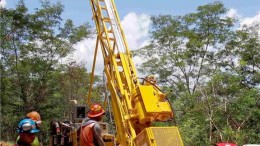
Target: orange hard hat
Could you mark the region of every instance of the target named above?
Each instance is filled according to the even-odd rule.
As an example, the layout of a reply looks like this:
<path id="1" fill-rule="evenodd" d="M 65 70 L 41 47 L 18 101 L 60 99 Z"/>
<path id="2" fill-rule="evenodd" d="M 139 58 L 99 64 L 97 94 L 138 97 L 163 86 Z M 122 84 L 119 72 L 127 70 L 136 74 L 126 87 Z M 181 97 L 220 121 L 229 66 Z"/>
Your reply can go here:
<path id="1" fill-rule="evenodd" d="M 29 113 L 28 112 L 27 117 L 33 120 L 34 121 L 41 121 L 41 117 L 39 113 L 35 111 L 33 111 Z"/>
<path id="2" fill-rule="evenodd" d="M 92 106 L 91 104 L 90 110 L 87 115 L 89 118 L 92 118 L 100 116 L 104 114 L 105 112 L 103 108 L 102 109 L 101 105 L 97 104 L 93 104 Z"/>

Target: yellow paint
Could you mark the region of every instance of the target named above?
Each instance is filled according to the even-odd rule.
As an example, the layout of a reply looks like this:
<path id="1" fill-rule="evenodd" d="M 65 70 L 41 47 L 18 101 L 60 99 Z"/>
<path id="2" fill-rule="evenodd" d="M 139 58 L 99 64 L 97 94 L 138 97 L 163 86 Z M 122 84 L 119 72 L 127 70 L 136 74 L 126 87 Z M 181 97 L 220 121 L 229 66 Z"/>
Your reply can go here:
<path id="1" fill-rule="evenodd" d="M 122 29 L 118 13 L 115 5 L 114 0 L 90 0 L 92 11 L 97 33 L 97 38 L 92 71 L 92 78 L 94 77 L 94 72 L 97 50 L 100 49 L 102 53 L 104 61 L 104 70 L 106 75 L 108 88 L 110 92 L 112 108 L 117 131 L 116 140 L 122 146 L 139 146 L 139 144 L 146 146 L 165 146 L 164 141 L 160 141 L 158 137 L 158 131 L 164 138 L 172 139 L 173 134 L 176 140 L 172 141 L 171 140 L 165 141 L 166 146 L 170 141 L 173 146 L 183 146 L 183 144 L 177 127 L 150 127 L 151 123 L 155 121 L 166 121 L 171 119 L 174 117 L 170 104 L 166 99 L 166 95 L 162 92 L 156 84 L 155 77 L 152 83 L 148 83 L 141 85 L 138 79 L 136 69 L 133 62 L 131 53 L 129 49 L 123 29 Z M 89 103 L 91 96 L 91 89 L 89 89 L 89 94 L 86 102 Z M 92 89 L 93 80 L 91 78 L 90 87 Z M 167 133 L 163 133 L 163 131 L 168 131 Z"/>

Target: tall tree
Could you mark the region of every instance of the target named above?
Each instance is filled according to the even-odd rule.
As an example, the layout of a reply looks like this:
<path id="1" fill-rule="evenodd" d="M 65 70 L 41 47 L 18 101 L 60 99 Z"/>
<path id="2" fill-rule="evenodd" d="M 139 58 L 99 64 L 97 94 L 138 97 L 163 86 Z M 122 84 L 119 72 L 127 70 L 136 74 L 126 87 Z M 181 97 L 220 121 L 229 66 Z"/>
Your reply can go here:
<path id="1" fill-rule="evenodd" d="M 214 3 L 198 7 L 197 12 L 188 14 L 184 16 L 178 16 L 174 17 L 169 15 L 155 16 L 151 18 L 152 20 L 151 44 L 139 50 L 138 55 L 143 57 L 148 56 L 146 62 L 142 64 L 141 71 L 151 74 L 157 74 L 161 80 L 161 82 L 171 86 L 178 92 L 187 91 L 192 95 L 200 83 L 212 74 L 218 67 L 214 64 L 218 58 L 216 52 L 223 43 L 230 32 L 230 29 L 234 22 L 231 18 L 225 17 L 221 17 L 227 12 L 222 3 L 216 2 Z"/>
<path id="2" fill-rule="evenodd" d="M 57 87 L 59 84 L 56 79 L 60 76 L 62 70 L 61 70 L 59 61 L 73 51 L 73 44 L 78 42 L 87 37 L 92 33 L 90 27 L 87 23 L 75 28 L 71 20 L 64 21 L 61 17 L 63 10 L 62 3 L 52 4 L 48 1 L 42 2 L 42 7 L 36 10 L 32 13 L 28 13 L 28 10 L 23 1 L 21 0 L 15 9 L 7 9 L 1 8 L 1 56 L 1 135 L 1 139 L 14 140 L 13 136 L 16 130 L 17 120 L 25 115 L 25 113 L 31 110 L 36 110 L 41 113 L 43 119 L 52 115 L 47 111 L 51 111 L 50 107 L 54 107 L 54 100 L 57 99 L 56 93 L 59 92 Z M 57 113 L 51 116 L 58 116 L 61 113 Z M 11 134 L 5 134 L 7 130 Z"/>
<path id="3" fill-rule="evenodd" d="M 149 45 L 136 51 L 135 54 L 144 58 L 145 61 L 139 69 L 142 73 L 158 75 L 160 85 L 165 85 L 164 89 L 170 89 L 175 91 L 169 95 L 176 110 L 177 118 L 185 144 L 190 146 L 205 145 L 213 145 L 218 142 L 227 141 L 238 143 L 239 145 L 250 142 L 256 142 L 257 139 L 255 135 L 259 134 L 259 124 L 254 123 L 259 119 L 259 78 L 259 42 L 258 25 L 244 28 L 235 32 L 233 27 L 237 20 L 225 16 L 227 9 L 219 2 L 209 4 L 197 7 L 197 12 L 181 16 L 161 15 L 152 17 L 151 41 Z M 255 124 L 256 130 L 252 124 Z M 248 136 L 244 136 L 249 132 Z"/>
<path id="4" fill-rule="evenodd" d="M 62 117 L 64 121 L 64 118 L 69 119 L 70 114 L 72 112 L 71 109 L 73 103 L 70 103 L 71 106 L 68 106 L 68 101 L 75 100 L 77 101 L 77 104 L 81 104 L 82 105 L 86 104 L 87 99 L 90 80 L 90 73 L 87 73 L 87 71 L 84 65 L 85 64 L 77 64 L 76 62 L 72 62 L 70 63 L 64 67 L 64 70 L 62 74 L 59 74 L 59 76 L 57 79 L 59 83 L 57 87 L 57 92 L 56 96 L 60 96 L 58 97 L 62 100 L 55 101 L 58 102 L 55 104 L 60 104 L 59 109 L 58 107 L 59 112 L 57 113 L 61 113 L 66 117 Z M 99 76 L 95 76 L 94 79 L 95 83 L 95 87 L 93 89 L 91 94 L 93 98 L 97 102 L 101 100 L 102 96 L 101 96 L 104 91 L 102 90 L 104 89 L 102 85 L 103 84 Z M 63 104 L 59 102 L 64 102 L 64 104 Z"/>

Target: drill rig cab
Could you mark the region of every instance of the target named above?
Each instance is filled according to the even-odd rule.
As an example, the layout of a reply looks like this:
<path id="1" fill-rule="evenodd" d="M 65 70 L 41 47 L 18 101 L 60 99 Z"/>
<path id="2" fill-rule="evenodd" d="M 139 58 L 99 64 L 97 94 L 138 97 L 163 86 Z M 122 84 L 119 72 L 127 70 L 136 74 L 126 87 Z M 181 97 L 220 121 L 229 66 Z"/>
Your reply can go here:
<path id="1" fill-rule="evenodd" d="M 65 121 L 61 122 L 57 121 L 52 121 L 50 125 L 50 142 L 49 146 L 79 146 L 80 143 L 79 138 L 80 132 L 80 128 L 84 119 L 87 117 L 86 114 L 89 110 L 89 106 L 87 105 L 79 105 L 75 104 L 72 108 L 72 120 L 70 121 Z M 101 134 L 103 139 L 106 144 L 106 146 L 114 146 L 114 139 L 113 135 L 109 134 L 109 128 L 107 123 L 101 121 L 99 124 L 101 128 Z"/>
<path id="2" fill-rule="evenodd" d="M 88 110 L 88 106 L 86 105 L 80 105 L 74 104 L 71 110 L 71 121 L 62 121 L 64 122 L 56 121 L 51 121 L 50 126 L 50 141 L 49 146 L 78 146 L 79 141 L 78 136 L 78 130 L 80 127 L 83 119 L 86 118 L 86 113 Z"/>

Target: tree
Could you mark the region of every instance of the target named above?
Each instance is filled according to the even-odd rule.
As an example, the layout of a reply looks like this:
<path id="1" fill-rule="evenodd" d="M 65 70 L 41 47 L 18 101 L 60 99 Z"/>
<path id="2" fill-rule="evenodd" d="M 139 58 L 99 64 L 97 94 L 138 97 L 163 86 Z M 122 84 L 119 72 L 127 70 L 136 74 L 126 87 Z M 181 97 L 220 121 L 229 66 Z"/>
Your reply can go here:
<path id="1" fill-rule="evenodd" d="M 60 105 L 55 102 L 55 100 L 59 100 L 63 97 L 58 96 L 60 91 L 58 89 L 59 83 L 57 79 L 61 76 L 62 72 L 60 61 L 60 59 L 64 58 L 73 51 L 73 45 L 84 38 L 89 37 L 92 32 L 88 23 L 82 25 L 78 27 L 74 27 L 72 20 L 62 21 L 61 14 L 64 8 L 60 3 L 52 4 L 48 1 L 42 2 L 42 8 L 38 9 L 33 13 L 29 13 L 23 1 L 19 1 L 19 3 L 15 9 L 7 9 L 1 8 L 1 90 L 1 139 L 10 140 L 15 140 L 13 136 L 16 132 L 16 128 L 17 122 L 20 118 L 24 117 L 27 112 L 32 110 L 36 110 L 41 113 L 43 119 L 52 117 L 62 117 L 61 113 L 55 113 L 55 108 L 52 108 Z M 8 135 L 5 131 L 10 131 Z M 49 123 L 47 119 L 45 124 Z M 45 138 L 48 130 L 46 130 Z"/>
<path id="2" fill-rule="evenodd" d="M 169 98 L 172 102 L 176 110 L 176 119 L 180 129 L 185 145 L 193 146 L 200 145 L 213 145 L 218 142 L 225 141 L 234 142 L 240 144 L 258 141 L 255 135 L 259 134 L 259 124 L 255 123 L 259 116 L 259 34 L 255 33 L 260 28 L 256 25 L 251 27 L 243 27 L 243 29 L 235 31 L 233 27 L 237 20 L 225 16 L 227 9 L 219 2 L 209 4 L 197 7 L 197 12 L 188 14 L 181 16 L 161 15 L 152 17 L 151 41 L 150 44 L 136 51 L 135 54 L 143 58 L 144 62 L 139 69 L 142 73 L 157 75 L 160 84 L 167 90 L 172 89 L 173 93 L 169 94 Z M 254 129 L 253 122 L 258 130 Z"/>
<path id="3" fill-rule="evenodd" d="M 76 100 L 79 104 L 83 105 L 86 104 L 87 99 L 90 80 L 90 73 L 87 73 L 87 71 L 83 64 L 78 64 L 74 62 L 72 62 L 65 66 L 62 74 L 59 74 L 59 77 L 56 79 L 59 81 L 59 85 L 57 87 L 57 96 L 60 96 L 60 99 L 64 101 L 58 101 L 60 102 L 64 102 L 64 104 L 58 103 L 56 104 L 61 104 L 61 106 L 57 109 L 60 110 L 58 113 L 63 113 L 62 115 L 68 116 L 64 118 L 71 120 L 68 113 L 71 113 L 71 107 L 66 105 L 71 100 Z M 101 96 L 104 91 L 103 90 L 102 82 L 99 76 L 95 76 L 94 79 L 95 83 L 95 87 L 93 89 L 91 94 L 93 98 L 96 102 L 101 100 L 102 96 Z"/>
<path id="4" fill-rule="evenodd" d="M 218 68 L 214 63 L 218 59 L 216 52 L 226 39 L 226 36 L 230 33 L 230 29 L 234 22 L 231 18 L 222 18 L 226 11 L 226 10 L 221 3 L 216 2 L 214 3 L 198 7 L 198 12 L 185 15 L 186 16 L 178 16 L 174 17 L 169 15 L 160 16 L 156 17 L 152 16 L 153 28 L 151 34 L 151 44 L 139 50 L 138 55 L 143 57 L 150 56 L 145 63 L 143 63 L 140 71 L 146 72 L 152 74 L 157 74 L 161 80 L 161 82 L 171 86 L 179 93 L 183 91 L 188 91 L 190 95 L 195 91 L 199 84 L 214 72 Z"/>

